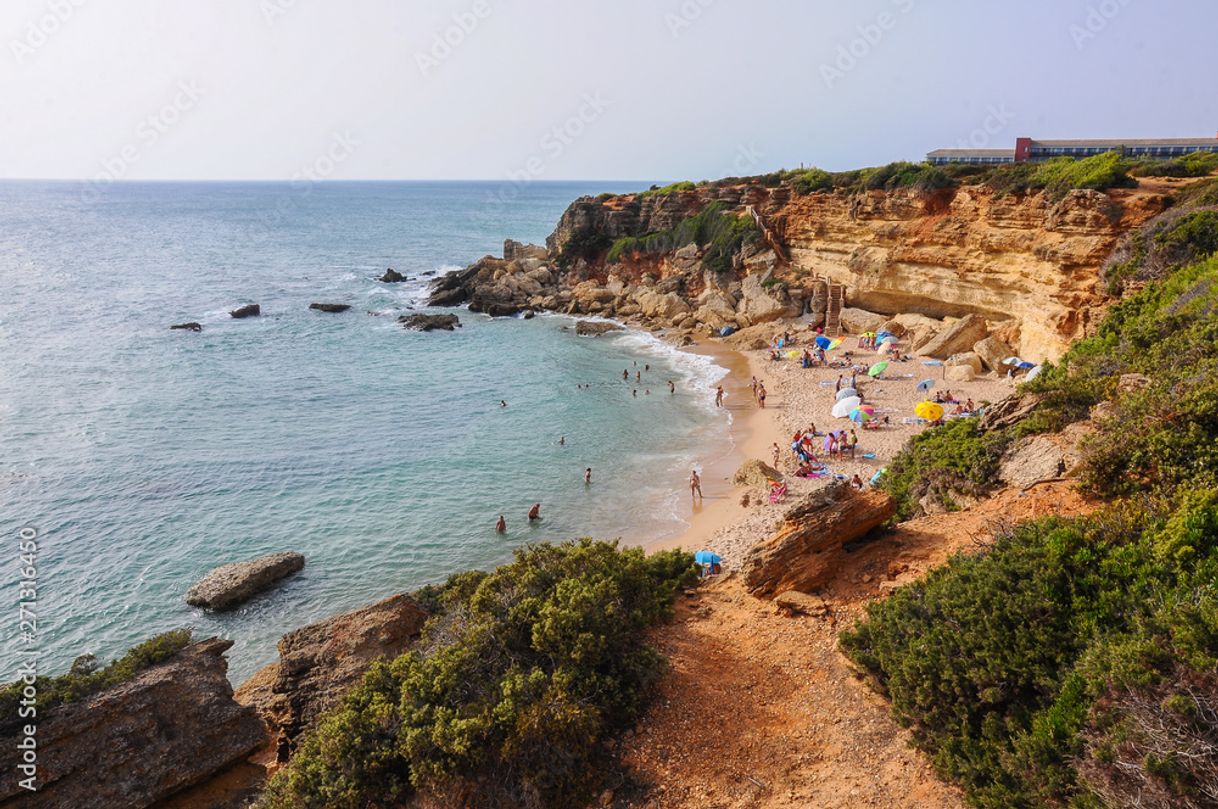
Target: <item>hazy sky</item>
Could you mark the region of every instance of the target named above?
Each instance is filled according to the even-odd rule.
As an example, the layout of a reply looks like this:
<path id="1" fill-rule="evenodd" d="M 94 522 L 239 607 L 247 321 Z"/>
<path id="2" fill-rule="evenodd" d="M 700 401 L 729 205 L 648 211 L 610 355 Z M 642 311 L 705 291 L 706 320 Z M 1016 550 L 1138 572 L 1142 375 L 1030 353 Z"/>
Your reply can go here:
<path id="1" fill-rule="evenodd" d="M 1010 146 L 1015 137 L 1213 136 L 1218 129 L 1217 3 L 1212 0 L 836 0 L 117 0 L 4 0 L 0 20 L 0 177 L 135 179 L 196 178 L 358 178 L 699 179 L 814 164 L 834 170 L 921 157 L 930 148 L 961 145 Z"/>

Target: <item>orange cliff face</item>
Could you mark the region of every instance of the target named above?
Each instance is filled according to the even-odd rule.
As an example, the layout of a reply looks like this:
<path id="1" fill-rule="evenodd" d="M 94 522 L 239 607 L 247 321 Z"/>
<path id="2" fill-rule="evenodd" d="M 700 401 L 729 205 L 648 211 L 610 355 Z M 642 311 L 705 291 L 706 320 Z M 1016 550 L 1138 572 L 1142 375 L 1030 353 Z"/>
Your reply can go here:
<path id="1" fill-rule="evenodd" d="M 850 197 L 822 193 L 793 197 L 767 214 L 782 224 L 794 275 L 822 275 L 847 286 L 847 304 L 883 314 L 917 313 L 937 317 L 977 313 L 992 321 L 1014 320 L 1018 330 L 1018 352 L 1035 361 L 1055 359 L 1099 321 L 1102 309 L 1109 301 L 1100 279 L 1100 269 L 1122 235 L 1168 207 L 1168 196 L 1156 190 L 1073 191 L 1057 202 L 1042 194 L 998 196 L 984 186 L 965 186 L 925 197 L 913 191 L 871 192 Z"/>
<path id="2" fill-rule="evenodd" d="M 1073 341 L 1087 335 L 1111 300 L 1105 293 L 1099 271 L 1122 235 L 1169 207 L 1170 200 L 1165 186 L 1143 182 L 1142 187 L 1106 192 L 1076 190 L 1057 201 L 1042 193 L 997 195 L 986 186 L 968 185 L 927 194 L 908 189 L 847 194 L 822 192 L 798 196 L 787 184 L 716 183 L 668 194 L 605 196 L 578 200 L 569 207 L 547 244 L 553 254 L 569 243 L 593 244 L 601 250 L 595 259 L 575 262 L 568 284 L 615 275 L 628 283 L 641 274 L 689 276 L 681 290 L 691 299 L 703 289 L 699 276 L 675 255 L 640 256 L 612 266 L 604 265 L 604 248 L 615 239 L 668 229 L 716 199 L 739 213 L 752 206 L 779 242 L 788 262 L 775 262 L 773 254 L 744 257 L 735 270 L 740 276 L 771 271 L 807 301 L 817 276 L 845 285 L 847 305 L 885 315 L 922 314 L 937 318 L 975 313 L 992 322 L 1005 322 L 1003 333 L 1023 357 L 1036 361 L 1057 359 Z"/>

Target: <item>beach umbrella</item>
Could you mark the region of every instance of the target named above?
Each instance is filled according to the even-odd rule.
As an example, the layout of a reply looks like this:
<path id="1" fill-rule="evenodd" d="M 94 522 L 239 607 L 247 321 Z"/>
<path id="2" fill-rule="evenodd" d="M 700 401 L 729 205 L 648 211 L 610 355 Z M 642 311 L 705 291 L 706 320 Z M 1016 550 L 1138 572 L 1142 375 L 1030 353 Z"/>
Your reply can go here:
<path id="1" fill-rule="evenodd" d="M 874 408 L 868 405 L 862 405 L 851 410 L 849 414 L 850 420 L 859 423 L 863 423 L 875 417 Z"/>
<path id="2" fill-rule="evenodd" d="M 826 349 L 832 344 L 832 340 L 826 336 L 822 335 L 818 335 L 815 339 L 815 343 L 819 348 Z"/>
<path id="3" fill-rule="evenodd" d="M 1030 381 L 1037 377 L 1043 370 L 1043 365 L 1037 365 L 1031 369 L 1025 377 L 1024 382 Z"/>
<path id="4" fill-rule="evenodd" d="M 844 339 L 839 337 L 833 340 L 828 347 L 828 350 L 837 349 L 844 341 Z"/>
<path id="5" fill-rule="evenodd" d="M 791 350 L 786 352 L 785 356 L 789 358 L 795 358 L 800 356 L 800 352 L 797 350 Z"/>
<path id="6" fill-rule="evenodd" d="M 838 402 L 845 398 L 857 396 L 857 390 L 852 387 L 847 387 L 838 391 L 835 398 Z"/>
<path id="7" fill-rule="evenodd" d="M 1001 361 L 1003 365 L 1017 365 L 1021 362 L 1020 358 L 1012 356 L 1013 357 L 1008 357 Z"/>
<path id="8" fill-rule="evenodd" d="M 1036 367 L 1033 363 L 1026 361 L 1020 361 L 1016 367 L 1020 369 L 1030 369 Z"/>
<path id="9" fill-rule="evenodd" d="M 708 550 L 700 550 L 695 555 L 695 561 L 697 565 L 710 564 L 721 564 L 721 556 Z"/>
<path id="10" fill-rule="evenodd" d="M 867 372 L 869 376 L 877 378 L 882 374 L 889 364 L 887 361 L 882 361 L 874 364 L 869 368 Z"/>
<path id="11" fill-rule="evenodd" d="M 928 400 L 920 401 L 913 410 L 918 417 L 931 421 L 935 421 L 941 419 L 944 414 L 944 410 L 941 404 Z"/>
<path id="12" fill-rule="evenodd" d="M 935 383 L 933 379 L 929 378 L 921 380 L 917 385 L 915 389 L 919 392 L 925 392 L 933 388 Z"/>
<path id="13" fill-rule="evenodd" d="M 861 399 L 856 396 L 843 399 L 833 406 L 831 413 L 835 418 L 846 418 L 852 410 L 862 404 Z"/>
<path id="14" fill-rule="evenodd" d="M 887 335 L 878 341 L 882 344 L 885 343 L 893 343 L 897 342 L 897 338 L 891 334 L 887 334 Z"/>
<path id="15" fill-rule="evenodd" d="M 892 333 L 887 331 L 879 331 L 876 335 L 877 342 L 882 342 L 889 339 L 893 337 Z"/>
<path id="16" fill-rule="evenodd" d="M 881 478 L 886 472 L 888 468 L 883 467 L 874 474 L 870 479 L 870 484 L 873 486 L 877 484 Z"/>

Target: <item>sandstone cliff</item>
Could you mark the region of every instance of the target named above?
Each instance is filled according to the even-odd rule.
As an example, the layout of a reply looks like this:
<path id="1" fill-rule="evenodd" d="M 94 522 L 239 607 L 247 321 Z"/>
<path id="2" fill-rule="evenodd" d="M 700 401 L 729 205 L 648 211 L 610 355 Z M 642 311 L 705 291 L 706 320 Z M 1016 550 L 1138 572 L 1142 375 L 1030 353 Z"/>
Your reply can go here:
<path id="1" fill-rule="evenodd" d="M 1166 209 L 1170 199 L 1155 185 L 1106 192 L 1075 191 L 1058 200 L 1042 193 L 1000 195 L 983 185 L 966 185 L 925 193 L 914 190 L 798 193 L 787 183 L 755 181 L 707 183 L 681 192 L 584 197 L 570 204 L 543 248 L 506 250 L 504 259 L 487 258 L 440 283 L 432 303 L 451 305 L 469 302 L 475 311 L 509 315 L 526 308 L 613 316 L 650 326 L 708 333 L 729 326 L 741 328 L 807 311 L 815 321 L 824 315 L 830 282 L 843 286 L 846 305 L 886 316 L 956 318 L 973 313 L 1001 326 L 994 329 L 1003 345 L 1031 360 L 1054 359 L 1098 321 L 1099 312 L 1109 301 L 1099 281 L 1099 270 L 1122 234 Z M 669 231 L 716 201 L 731 215 L 755 222 L 755 233 L 738 248 L 727 271 L 707 269 L 705 245 L 683 244 L 668 250 L 627 251 L 608 262 L 608 249 L 615 240 Z"/>
<path id="2" fill-rule="evenodd" d="M 50 710 L 37 724 L 39 791 L 31 793 L 17 786 L 15 769 L 8 766 L 0 777 L 0 806 L 39 809 L 104 809 L 145 807 L 212 776 L 230 764 L 239 761 L 265 741 L 265 730 L 254 709 L 235 703 L 223 653 L 232 642 L 215 638 L 190 645 L 168 660 L 91 697 Z M 0 738 L 6 750 L 16 750 L 16 738 Z"/>

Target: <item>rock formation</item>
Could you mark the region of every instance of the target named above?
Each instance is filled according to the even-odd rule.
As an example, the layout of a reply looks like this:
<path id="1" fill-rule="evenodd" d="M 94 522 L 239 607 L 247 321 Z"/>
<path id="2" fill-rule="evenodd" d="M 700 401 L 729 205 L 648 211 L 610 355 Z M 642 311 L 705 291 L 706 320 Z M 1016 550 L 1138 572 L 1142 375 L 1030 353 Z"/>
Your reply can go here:
<path id="1" fill-rule="evenodd" d="M 732 481 L 735 486 L 743 487 L 768 486 L 769 481 L 780 481 L 784 479 L 781 472 L 763 461 L 755 459 L 750 459 L 741 464 L 733 476 Z"/>
<path id="2" fill-rule="evenodd" d="M 398 272 L 392 268 L 387 268 L 380 278 L 379 280 L 384 283 L 399 283 L 407 280 L 406 276 Z"/>
<path id="3" fill-rule="evenodd" d="M 302 732 L 313 726 L 321 714 L 337 704 L 343 693 L 358 681 L 374 660 L 384 657 L 392 658 L 402 654 L 418 637 L 428 614 L 409 596 L 401 593 L 373 605 L 295 630 L 283 636 L 278 645 L 280 660 L 259 671 L 238 689 L 235 697 L 240 704 L 254 706 L 272 731 L 279 760 L 286 760 Z"/>
<path id="4" fill-rule="evenodd" d="M 233 608 L 270 586 L 275 582 L 303 568 L 305 561 L 304 555 L 294 552 L 284 552 L 264 556 L 253 560 L 230 563 L 214 569 L 191 587 L 186 594 L 186 603 L 219 611 Z"/>
<path id="5" fill-rule="evenodd" d="M 311 303 L 308 309 L 329 313 L 339 313 L 347 311 L 351 308 L 350 304 L 330 303 Z"/>
<path id="6" fill-rule="evenodd" d="M 597 336 L 608 332 L 621 330 L 622 327 L 614 323 L 607 321 L 593 321 L 581 320 L 576 323 L 575 331 L 577 335 L 584 336 Z"/>
<path id="7" fill-rule="evenodd" d="M 18 786 L 15 768 L 6 766 L 0 776 L 0 805 L 38 809 L 141 809 L 207 778 L 244 757 L 266 741 L 266 730 L 254 709 L 235 703 L 223 654 L 233 642 L 214 638 L 190 645 L 169 659 L 93 696 L 40 713 L 37 726 L 38 792 L 28 792 Z M 16 750 L 16 737 L 0 737 L 6 751 Z"/>
<path id="8" fill-rule="evenodd" d="M 776 533 L 754 546 L 745 557 L 741 570 L 748 592 L 758 596 L 771 596 L 789 590 L 809 592 L 823 586 L 829 581 L 843 554 L 843 545 L 862 537 L 891 518 L 895 512 L 895 501 L 887 494 L 878 490 L 856 492 L 846 483 L 840 482 L 812 493 L 785 513 L 782 524 Z"/>
<path id="9" fill-rule="evenodd" d="M 247 304 L 239 307 L 229 312 L 230 316 L 236 319 L 241 319 L 251 317 L 260 316 L 261 313 L 259 304 Z"/>
<path id="10" fill-rule="evenodd" d="M 186 330 L 194 332 L 201 332 L 203 327 L 200 323 L 194 321 L 171 325 L 170 330 Z"/>
<path id="11" fill-rule="evenodd" d="M 408 329 L 427 332 L 437 330 L 455 331 L 454 329 L 461 326 L 458 316 L 449 314 L 440 315 L 420 314 L 399 316 L 399 322 Z"/>

